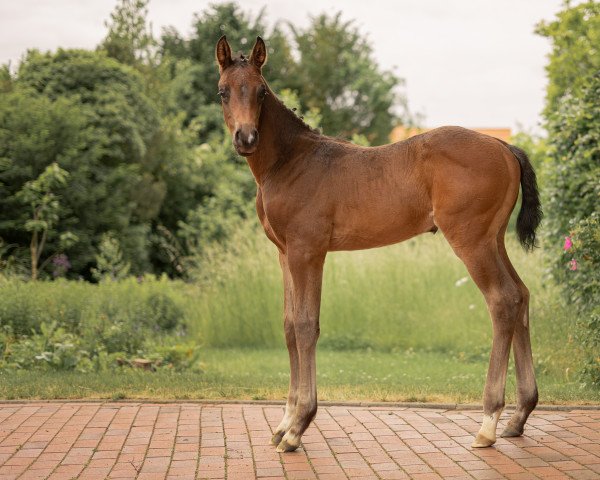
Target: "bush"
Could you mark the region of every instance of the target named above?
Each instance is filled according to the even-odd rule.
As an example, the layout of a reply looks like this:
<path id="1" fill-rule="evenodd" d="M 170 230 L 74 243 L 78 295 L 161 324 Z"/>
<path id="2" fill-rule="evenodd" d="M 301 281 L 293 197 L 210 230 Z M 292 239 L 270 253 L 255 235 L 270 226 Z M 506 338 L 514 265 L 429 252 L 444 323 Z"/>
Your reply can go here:
<path id="1" fill-rule="evenodd" d="M 196 362 L 196 354 L 177 353 L 177 343 L 186 330 L 183 284 L 147 276 L 139 279 L 131 278 L 117 282 L 108 281 L 97 285 L 63 280 L 52 282 L 22 282 L 14 280 L 0 280 L 0 368 L 46 368 L 64 370 L 101 370 L 115 365 L 119 358 L 122 364 L 128 364 L 127 360 L 134 357 L 151 357 L 156 365 L 188 366 Z M 190 352 L 191 347 L 187 346 L 181 352 Z"/>
<path id="2" fill-rule="evenodd" d="M 545 229 L 557 249 L 562 239 L 574 225 L 600 209 L 600 145 L 600 79 L 600 72 L 588 79 L 583 95 L 579 98 L 568 94 L 562 99 L 559 110 L 549 120 L 549 157 L 544 167 L 545 205 Z"/>
<path id="3" fill-rule="evenodd" d="M 585 80 L 580 97 L 567 94 L 562 98 L 559 110 L 549 120 L 549 134 L 550 156 L 544 170 L 547 249 L 551 261 L 553 277 L 562 288 L 566 301 L 572 306 L 583 329 L 580 333 L 580 339 L 589 352 L 587 372 L 593 383 L 600 385 L 600 370 L 597 349 L 600 344 L 599 296 L 600 270 L 600 227 L 598 221 L 600 209 L 600 112 L 600 72 Z M 566 236 L 565 253 L 559 251 Z"/>
<path id="4" fill-rule="evenodd" d="M 569 301 L 573 306 L 578 315 L 580 326 L 579 342 L 590 352 L 585 372 L 595 386 L 600 386 L 600 251 L 600 216 L 599 212 L 594 212 L 590 217 L 578 223 L 570 236 L 565 238 L 563 265 L 564 290 Z"/>

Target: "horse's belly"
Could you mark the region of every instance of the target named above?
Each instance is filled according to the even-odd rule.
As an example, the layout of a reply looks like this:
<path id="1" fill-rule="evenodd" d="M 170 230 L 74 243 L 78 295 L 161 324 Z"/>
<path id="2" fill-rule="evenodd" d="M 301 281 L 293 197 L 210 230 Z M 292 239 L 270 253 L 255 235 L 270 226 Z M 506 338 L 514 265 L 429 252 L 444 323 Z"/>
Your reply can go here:
<path id="1" fill-rule="evenodd" d="M 401 242 L 427 231 L 434 231 L 435 227 L 432 215 L 427 211 L 421 211 L 405 208 L 398 209 L 387 209 L 383 212 L 367 211 L 358 214 L 338 215 L 334 224 L 329 246 L 329 250 L 354 250 L 374 248 Z"/>

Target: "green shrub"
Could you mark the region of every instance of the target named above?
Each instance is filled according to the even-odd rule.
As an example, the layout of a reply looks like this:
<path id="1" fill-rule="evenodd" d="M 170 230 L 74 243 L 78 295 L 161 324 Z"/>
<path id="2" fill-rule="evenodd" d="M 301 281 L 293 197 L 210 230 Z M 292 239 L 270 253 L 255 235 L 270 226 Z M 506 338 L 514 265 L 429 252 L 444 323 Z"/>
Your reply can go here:
<path id="1" fill-rule="evenodd" d="M 154 326 L 155 329 L 165 331 L 172 331 L 181 324 L 183 316 L 183 310 L 169 295 L 163 292 L 157 292 L 148 299 L 148 305 L 151 315 L 148 320 L 150 325 Z"/>
<path id="2" fill-rule="evenodd" d="M 0 367 L 9 367 L 21 369 L 28 369 L 37 367 L 60 370 L 76 370 L 85 371 L 89 363 L 89 353 L 83 349 L 80 338 L 72 333 L 67 332 L 63 327 L 59 327 L 55 321 L 50 324 L 44 323 L 40 324 L 40 333 L 34 333 L 30 336 L 15 337 L 9 327 L 4 327 L 0 338 Z"/>
<path id="3" fill-rule="evenodd" d="M 565 239 L 564 252 L 562 264 L 564 271 L 562 277 L 564 281 L 563 286 L 565 293 L 577 314 L 581 328 L 578 339 L 590 354 L 584 371 L 594 385 L 600 386 L 600 223 L 600 213 L 594 212 L 587 218 L 578 223 L 570 236 Z"/>
<path id="4" fill-rule="evenodd" d="M 182 354 L 178 356 L 169 350 L 186 331 L 185 314 L 186 295 L 185 284 L 147 276 L 139 279 L 131 278 L 116 282 L 108 281 L 98 284 L 60 280 L 52 282 L 23 282 L 15 280 L 0 280 L 0 366 L 7 368 L 51 368 L 63 370 L 101 370 L 115 365 L 115 360 L 151 355 L 155 358 L 167 358 L 160 365 L 187 365 L 195 362 Z"/>
<path id="5" fill-rule="evenodd" d="M 580 328 L 579 339 L 588 352 L 588 362 L 585 370 L 593 383 L 600 385 L 600 369 L 598 355 L 600 332 L 599 308 L 600 258 L 600 249 L 598 216 L 600 212 L 600 105 L 600 73 L 581 81 L 583 85 L 580 96 L 568 94 L 562 98 L 559 109 L 549 120 L 549 134 L 550 156 L 544 170 L 546 229 L 546 249 L 551 262 L 553 276 L 562 289 L 565 299 L 572 307 L 577 316 Z M 566 236 L 568 240 L 564 247 L 568 251 L 560 253 Z M 572 248 L 567 248 L 570 241 L 574 244 Z"/>
<path id="6" fill-rule="evenodd" d="M 153 364 L 157 367 L 163 367 L 180 371 L 185 370 L 202 371 L 202 365 L 200 362 L 200 349 L 198 345 L 193 343 L 185 343 L 174 345 L 149 345 L 151 352 L 146 356 L 153 361 Z"/>
<path id="7" fill-rule="evenodd" d="M 575 224 L 600 209 L 600 124 L 600 72 L 587 79 L 585 90 L 580 98 L 568 94 L 562 99 L 559 109 L 549 120 L 549 157 L 544 167 L 543 179 L 545 198 L 545 229 L 556 251 L 560 247 L 563 237 L 568 234 Z"/>

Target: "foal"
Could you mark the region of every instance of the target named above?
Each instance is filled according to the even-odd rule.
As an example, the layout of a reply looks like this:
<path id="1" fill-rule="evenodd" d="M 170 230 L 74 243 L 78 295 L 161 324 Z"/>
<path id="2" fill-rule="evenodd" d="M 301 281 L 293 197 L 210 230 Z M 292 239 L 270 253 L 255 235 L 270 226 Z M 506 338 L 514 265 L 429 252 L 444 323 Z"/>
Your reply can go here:
<path id="1" fill-rule="evenodd" d="M 521 186 L 522 203 L 517 222 L 517 233 L 525 249 L 534 247 L 536 229 L 542 216 L 534 171 L 525 153 L 518 148 L 491 137 L 458 127 L 443 127 L 395 144 L 366 148 L 319 134 L 308 127 L 273 94 L 260 72 L 267 55 L 263 39 L 258 38 L 249 57 L 232 57 L 230 47 L 224 35 L 215 48 L 220 72 L 219 89 L 225 121 L 232 135 L 235 150 L 245 157 L 257 183 L 256 209 L 267 237 L 278 247 L 284 285 L 284 327 L 291 368 L 289 392 L 284 416 L 272 439 L 279 452 L 294 451 L 317 411 L 315 350 L 319 332 L 319 317 L 323 264 L 328 251 L 365 249 L 397 243 L 422 233 L 441 231 L 485 297 L 493 325 L 493 341 L 483 400 L 485 417 L 472 447 L 488 447 L 496 441 L 496 426 L 504 405 L 506 375 L 511 343 L 514 351 L 518 388 L 516 409 L 502 436 L 522 435 L 526 420 L 536 405 L 538 397 L 531 352 L 528 317 L 529 293 L 510 262 L 504 244 L 504 235 Z"/>

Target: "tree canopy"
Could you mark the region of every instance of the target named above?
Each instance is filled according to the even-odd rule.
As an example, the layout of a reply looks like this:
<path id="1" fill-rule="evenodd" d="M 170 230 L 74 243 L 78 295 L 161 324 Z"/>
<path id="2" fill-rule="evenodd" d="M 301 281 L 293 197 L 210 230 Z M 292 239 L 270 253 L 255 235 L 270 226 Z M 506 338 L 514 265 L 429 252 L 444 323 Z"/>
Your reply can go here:
<path id="1" fill-rule="evenodd" d="M 0 69 L 0 200 L 3 206 L 0 215 L 0 254 L 13 260 L 0 259 L 0 265 L 20 266 L 20 271 L 31 273 L 31 246 L 36 243 L 36 276 L 49 277 L 54 271 L 68 277 L 95 280 L 124 271 L 137 275 L 147 272 L 164 272 L 174 276 L 185 276 L 188 262 L 211 242 L 225 240 L 245 217 L 253 217 L 254 180 L 242 157 L 237 157 L 223 123 L 217 91 L 218 72 L 214 60 L 215 41 L 224 33 L 235 48 L 248 51 L 258 34 L 267 41 L 269 59 L 263 71 L 271 86 L 289 105 L 305 112 L 309 121 L 327 134 L 344 136 L 360 142 L 384 143 L 397 118 L 396 109 L 404 103 L 397 91 L 401 79 L 377 66 L 369 43 L 354 25 L 339 14 L 317 16 L 304 30 L 280 22 L 268 28 L 262 11 L 253 17 L 234 3 L 215 4 L 194 16 L 189 38 L 168 27 L 155 39 L 147 19 L 148 0 L 120 0 L 106 24 L 106 36 L 94 51 L 62 48 L 54 52 L 28 51 L 13 75 L 6 66 Z M 38 199 L 41 210 L 24 200 L 24 193 L 54 171 L 65 173 L 61 180 L 42 190 Z"/>
<path id="2" fill-rule="evenodd" d="M 600 3 L 593 1 L 588 1 L 572 7 L 571 2 L 567 0 L 564 4 L 564 8 L 553 21 L 539 23 L 536 29 L 538 34 L 548 38 L 552 41 L 552 49 L 546 69 L 548 77 L 548 82 L 545 112 L 546 116 L 551 115 L 557 108 L 560 100 L 568 91 L 575 92 L 580 90 L 590 73 L 600 71 L 600 55 L 597 48 L 600 43 Z"/>

